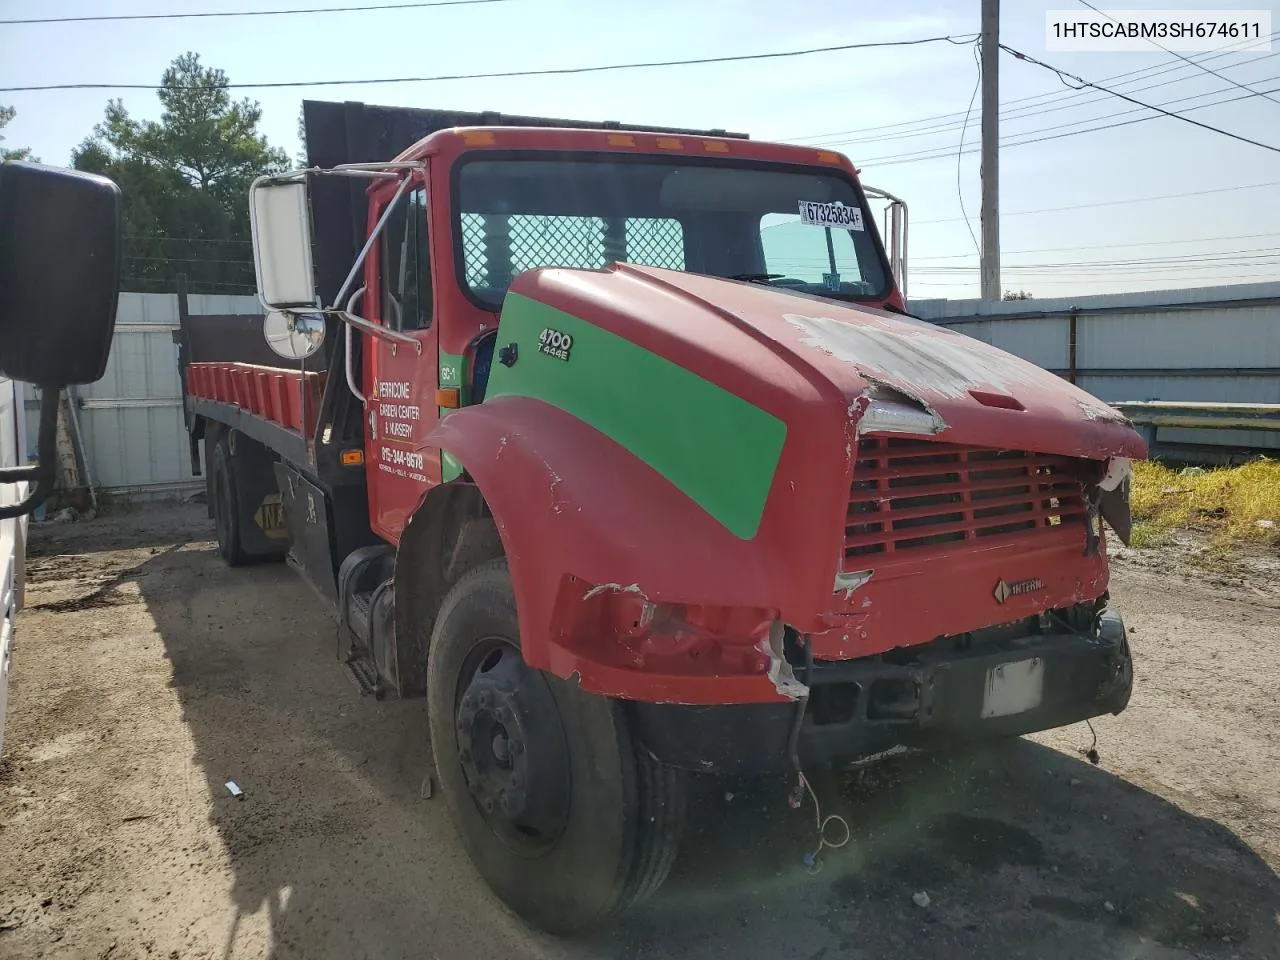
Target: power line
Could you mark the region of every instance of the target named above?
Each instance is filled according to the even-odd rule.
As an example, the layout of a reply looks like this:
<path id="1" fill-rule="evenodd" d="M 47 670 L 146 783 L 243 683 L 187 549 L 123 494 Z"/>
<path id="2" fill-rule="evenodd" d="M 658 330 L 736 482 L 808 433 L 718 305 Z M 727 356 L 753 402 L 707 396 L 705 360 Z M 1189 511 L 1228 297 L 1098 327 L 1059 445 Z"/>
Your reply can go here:
<path id="1" fill-rule="evenodd" d="M 1187 239 L 1154 241 L 1137 241 L 1107 244 L 1092 244 L 1081 246 L 1071 246 L 1004 251 L 1004 255 L 1017 255 L 1035 253 L 1106 249 L 1216 242 L 1220 241 L 1280 237 L 1280 232 L 1261 233 L 1240 235 L 1236 234 L 1219 236 Z M 969 253 L 945 255 L 911 255 L 911 262 L 964 259 L 971 257 Z"/>
<path id="2" fill-rule="evenodd" d="M 962 156 L 964 152 L 964 141 L 969 119 L 981 85 L 982 77 L 982 64 L 979 52 L 981 41 L 974 43 L 973 50 L 976 68 L 976 79 L 962 127 L 956 154 L 956 185 L 959 204 L 968 231 L 977 253 L 981 257 L 982 249 L 972 228 L 971 222 L 964 203 L 961 175 L 962 167 Z"/>
<path id="3" fill-rule="evenodd" d="M 906 47 L 939 42 L 959 44 L 972 42 L 973 34 L 958 37 L 936 36 L 916 39 L 845 44 L 796 50 L 675 60 L 608 64 L 602 65 L 464 74 L 372 79 L 296 81 L 226 84 L 224 89 L 264 89 L 429 82 L 583 74 L 611 71 L 777 59 L 825 53 L 878 48 Z M 0 88 L 4 93 L 80 89 L 151 90 L 160 89 L 154 84 L 75 83 Z"/>
<path id="4" fill-rule="evenodd" d="M 915 139 L 950 132 L 960 128 L 960 122 L 921 128 L 917 130 L 874 136 L 845 139 L 825 140 L 815 145 L 826 146 L 847 145 L 861 143 L 878 143 L 890 140 Z M 1089 95 L 1081 103 L 1065 102 L 1052 105 L 1036 105 L 1010 110 L 1001 110 L 1000 115 L 1002 120 L 1022 119 L 1031 116 L 1039 117 L 1048 113 L 1077 109 L 1107 100 L 1107 95 Z M 1183 77 L 1132 88 L 1128 92 L 1132 94 L 1161 88 L 1192 79 L 1191 77 Z M 1237 66 L 1251 64 L 1280 56 L 1280 50 L 1255 58 Z M 1195 94 L 1165 103 L 1174 103 L 1222 92 L 1226 90 L 1218 90 Z"/>
<path id="5" fill-rule="evenodd" d="M 1021 263 L 1009 264 L 1012 268 L 1056 270 L 1080 267 L 1099 268 L 1132 268 L 1146 265 L 1157 266 L 1173 266 L 1199 264 L 1210 265 L 1228 261 L 1240 262 L 1244 259 L 1272 261 L 1280 257 L 1280 247 L 1261 247 L 1248 249 L 1196 255 L 1174 256 L 1141 257 L 1119 260 L 1075 260 L 1046 263 Z M 925 273 L 966 272 L 973 270 L 972 266 L 941 266 L 920 270 Z M 815 262 L 821 263 L 821 259 L 815 258 Z"/>
<path id="6" fill-rule="evenodd" d="M 964 115 L 960 112 L 943 114 L 890 124 L 819 134 L 798 135 L 781 138 L 789 142 L 820 140 L 836 137 L 930 124 L 936 121 L 958 122 Z M 1013 107 L 1018 111 L 1032 110 L 1048 101 L 1084 100 L 1077 107 L 1104 99 L 1104 97 L 1090 97 L 1088 93 L 1066 94 L 1060 90 L 1018 98 L 1006 102 L 1004 107 Z M 1186 68 L 1177 63 L 1142 68 L 1104 78 L 1101 83 L 1124 81 L 1124 85 L 1170 73 L 1182 71 Z M 1197 66 L 1203 63 L 1242 53 L 1264 42 L 1261 37 L 1229 45 L 1222 51 L 1191 60 L 1192 65 Z M 1185 81 L 1191 77 L 1181 77 L 1138 89 L 1142 90 Z M 1255 58 L 1232 66 L 1242 66 L 1273 55 L 1269 54 L 1265 57 Z M 1274 31 L 1266 41 L 1280 39 L 1280 31 Z M 1001 117 L 1012 115 L 1002 109 Z M 1057 106 L 1049 109 L 1066 109 L 1068 106 Z M 1241 50 L 1231 49 L 1245 44 Z M 1023 107 L 1015 107 L 1019 104 L 1027 104 Z"/>
<path id="7" fill-rule="evenodd" d="M 1017 140 L 1007 139 L 1001 141 L 1001 148 L 1008 148 L 1122 127 L 1158 119 L 1158 116 L 1148 115 L 1129 120 L 1072 130 L 1065 129 L 1092 121 L 1078 121 L 1022 132 L 1025 139 Z M 923 151 L 863 159 L 859 163 L 859 168 L 895 165 L 947 158 L 951 156 L 951 148 L 931 148 Z M 1249 99 L 1249 94 L 1186 107 L 1185 112 Z M 1213 91 L 1166 102 L 1177 103 L 1212 95 L 1223 91 Z M 1120 117 L 1141 112 L 1140 110 L 1127 110 L 1100 118 Z M 1026 136 L 1047 132 L 1047 136 Z M 1280 88 L 1274 88 L 1266 92 L 1280 92 Z M 964 152 L 975 153 L 976 148 Z M 1054 133 L 1063 130 L 1067 132 Z"/>
<path id="8" fill-rule="evenodd" d="M 1105 207 L 1135 203 L 1192 197 L 1245 190 L 1280 186 L 1280 180 L 1260 183 L 1248 184 L 1160 195 L 1083 203 L 1064 206 L 1017 211 L 1002 211 L 1002 217 L 1073 211 L 1086 208 Z M 914 226 L 948 222 L 958 222 L 963 218 L 953 217 L 912 222 Z"/>
<path id="9" fill-rule="evenodd" d="M 1280 147 L 1268 144 L 1210 125 L 1171 111 L 1149 104 L 1064 71 L 1004 44 L 1000 44 L 1001 49 L 1018 59 L 1038 66 L 1056 74 L 1065 85 L 1069 78 L 1080 84 L 1109 94 L 1141 107 L 1145 107 L 1171 118 L 1178 119 L 1190 124 L 1215 133 L 1280 154 Z"/>
<path id="10" fill-rule="evenodd" d="M 1151 44 L 1164 52 L 1198 68 L 1204 72 L 1223 80 L 1241 89 L 1280 105 L 1280 101 L 1271 96 L 1266 92 L 1258 91 L 1251 87 L 1227 77 L 1218 72 L 1195 61 L 1176 51 L 1171 50 L 1149 37 L 1143 37 Z M 1116 23 L 1121 23 L 1109 13 L 1100 10 L 1087 0 L 1077 0 L 1084 6 L 1096 13 L 1107 18 Z"/>
<path id="11" fill-rule="evenodd" d="M 399 4 L 382 4 L 330 7 L 276 9 L 270 10 L 223 11 L 205 12 L 85 16 L 0 20 L 0 25 L 37 24 L 86 22 L 159 20 L 226 17 L 252 17 L 396 10 L 401 10 L 510 2 L 510 0 L 433 0 L 433 2 L 415 2 Z"/>
<path id="12" fill-rule="evenodd" d="M 1061 286 L 1066 285 L 1078 287 L 1082 280 L 1090 280 L 1102 283 L 1146 283 L 1163 282 L 1174 279 L 1167 276 L 1145 277 L 1140 276 L 1102 277 L 1086 274 L 1075 278 L 1060 277 L 1038 278 L 1021 277 L 1018 281 L 1038 286 Z M 978 286 L 978 281 L 952 280 L 920 280 L 912 279 L 912 286 L 927 287 L 942 287 L 950 289 Z M 1219 281 L 1240 280 L 1254 283 L 1268 282 L 1267 278 L 1249 274 L 1216 275 L 1213 279 Z M 1183 287 L 1160 287 L 1159 289 L 1182 289 Z M 1201 278 L 1189 278 L 1198 281 Z"/>

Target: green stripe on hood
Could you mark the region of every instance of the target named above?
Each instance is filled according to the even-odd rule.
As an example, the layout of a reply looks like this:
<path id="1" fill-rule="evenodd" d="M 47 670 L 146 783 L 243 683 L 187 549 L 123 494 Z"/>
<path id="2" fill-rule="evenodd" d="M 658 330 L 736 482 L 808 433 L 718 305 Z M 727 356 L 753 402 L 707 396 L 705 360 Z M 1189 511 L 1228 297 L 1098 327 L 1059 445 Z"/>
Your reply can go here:
<path id="1" fill-rule="evenodd" d="M 507 294 L 498 331 L 498 347 L 514 342 L 518 345 L 518 361 L 510 368 L 494 361 L 485 401 L 502 396 L 524 396 L 540 400 L 571 414 L 606 435 L 662 475 L 739 538 L 750 539 L 756 534 L 786 435 L 786 425 L 776 417 L 673 362 L 582 319 L 526 297 Z M 544 328 L 573 337 L 567 361 L 538 351 Z"/>

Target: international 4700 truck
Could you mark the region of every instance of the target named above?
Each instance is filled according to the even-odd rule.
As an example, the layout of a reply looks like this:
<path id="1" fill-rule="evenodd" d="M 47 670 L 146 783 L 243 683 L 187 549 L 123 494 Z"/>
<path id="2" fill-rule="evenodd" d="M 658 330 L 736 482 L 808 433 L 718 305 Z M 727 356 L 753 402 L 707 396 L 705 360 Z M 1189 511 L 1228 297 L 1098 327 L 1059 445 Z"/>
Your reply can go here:
<path id="1" fill-rule="evenodd" d="M 663 882 L 677 850 L 689 773 L 786 774 L 908 749 L 1019 735 L 1124 710 L 1133 680 L 1124 627 L 1108 596 L 1107 531 L 1128 536 L 1128 468 L 1147 450 L 1121 415 L 1070 383 L 987 344 L 909 317 L 863 187 L 848 158 L 819 148 L 762 143 L 726 133 L 309 102 L 304 106 L 310 169 L 260 178 L 249 195 L 266 341 L 241 318 L 183 316 L 180 353 L 194 466 L 204 469 L 220 552 L 231 565 L 285 557 L 332 607 L 342 632 L 341 657 L 365 691 L 377 697 L 426 697 L 436 780 L 477 870 L 510 908 L 547 931 L 578 930 L 643 899 Z"/>

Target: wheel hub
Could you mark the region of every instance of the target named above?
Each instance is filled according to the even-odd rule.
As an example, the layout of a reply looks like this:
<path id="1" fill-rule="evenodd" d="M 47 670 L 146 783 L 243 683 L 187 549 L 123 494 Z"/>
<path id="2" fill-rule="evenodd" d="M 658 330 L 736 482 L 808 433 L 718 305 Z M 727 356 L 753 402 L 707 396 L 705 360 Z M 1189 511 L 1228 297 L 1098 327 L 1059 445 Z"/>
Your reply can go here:
<path id="1" fill-rule="evenodd" d="M 515 647 L 505 644 L 485 656 L 459 696 L 455 719 L 459 758 L 470 792 L 486 820 L 503 837 L 522 846 L 551 844 L 560 836 L 568 818 L 569 782 L 567 750 L 555 700 L 541 675 L 527 667 Z"/>

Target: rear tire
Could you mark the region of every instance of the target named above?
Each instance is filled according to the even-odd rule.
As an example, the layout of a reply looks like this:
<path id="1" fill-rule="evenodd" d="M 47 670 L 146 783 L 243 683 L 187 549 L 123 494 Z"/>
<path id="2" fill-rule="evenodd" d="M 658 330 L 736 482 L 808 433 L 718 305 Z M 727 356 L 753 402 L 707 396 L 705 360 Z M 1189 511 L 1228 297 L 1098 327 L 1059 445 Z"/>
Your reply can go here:
<path id="1" fill-rule="evenodd" d="M 438 780 L 465 848 L 489 887 L 511 909 L 536 927 L 559 935 L 591 926 L 640 902 L 659 888 L 673 864 L 684 819 L 684 782 L 682 773 L 660 764 L 633 741 L 623 703 L 583 692 L 577 685 L 527 667 L 520 654 L 516 606 L 506 560 L 492 561 L 466 574 L 446 595 L 433 632 L 427 668 L 428 718 Z"/>
<path id="2" fill-rule="evenodd" d="M 222 437 L 215 444 L 210 476 L 212 491 L 212 509 L 220 555 L 229 566 L 236 567 L 249 563 L 251 557 L 244 551 L 241 536 L 239 514 L 239 498 L 226 439 Z"/>

